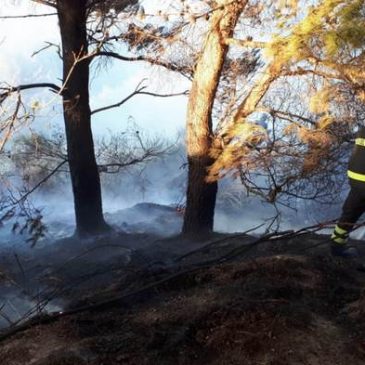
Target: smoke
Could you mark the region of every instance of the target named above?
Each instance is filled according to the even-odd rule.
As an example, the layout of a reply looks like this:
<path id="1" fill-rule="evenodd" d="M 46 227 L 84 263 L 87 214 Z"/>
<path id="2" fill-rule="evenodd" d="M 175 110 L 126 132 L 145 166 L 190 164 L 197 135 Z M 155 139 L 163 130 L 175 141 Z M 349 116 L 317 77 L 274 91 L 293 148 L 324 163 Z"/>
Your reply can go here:
<path id="1" fill-rule="evenodd" d="M 130 233 L 143 231 L 162 235 L 177 234 L 181 226 L 181 215 L 176 215 L 176 209 L 184 206 L 187 181 L 186 154 L 181 137 L 175 138 L 173 142 L 164 140 L 161 148 L 161 140 L 157 141 L 142 132 L 138 132 L 146 146 L 154 146 L 161 152 L 137 165 L 126 166 L 115 173 L 101 172 L 101 178 L 104 210 L 107 221 L 118 229 Z M 256 232 L 262 232 L 269 226 L 285 229 L 295 229 L 321 222 L 335 219 L 340 215 L 342 202 L 346 194 L 346 188 L 330 205 L 312 200 L 293 199 L 289 201 L 284 198 L 279 199 L 275 204 L 270 204 L 261 197 L 249 194 L 238 179 L 226 178 L 219 182 L 219 189 L 215 219 L 215 230 L 222 232 L 242 232 L 259 225 L 263 226 Z M 55 175 L 30 196 L 31 204 L 40 210 L 47 228 L 47 240 L 58 239 L 72 235 L 75 228 L 73 199 L 70 180 L 67 173 L 62 172 Z M 125 143 L 118 137 L 112 150 L 117 150 L 118 146 L 129 150 L 119 153 L 118 160 L 121 164 L 134 156 L 131 152 L 137 149 L 136 144 Z M 11 224 L 0 230 L 2 244 L 9 242 L 21 242 L 20 238 L 10 234 Z M 35 176 L 28 177 L 31 186 L 44 176 L 42 170 L 30 169 L 29 158 L 26 167 L 26 174 L 31 175 L 33 170 Z M 41 165 L 48 171 L 50 165 L 42 165 L 39 161 L 39 139 L 37 143 L 36 167 Z M 110 139 L 103 142 L 110 149 Z M 10 169 L 13 165 L 9 164 L 7 174 L 11 175 Z M 101 161 L 107 166 L 108 159 Z"/>
<path id="2" fill-rule="evenodd" d="M 71 238 L 75 228 L 73 198 L 69 178 L 67 174 L 53 176 L 54 181 L 43 186 L 30 196 L 33 205 L 40 210 L 47 228 L 46 237 L 38 242 L 32 250 L 25 240 L 28 236 L 11 233 L 11 221 L 0 229 L 0 255 L 3 259 L 1 269 L 9 269 L 16 285 L 0 284 L 0 293 L 6 304 L 3 313 L 11 321 L 17 320 L 28 311 L 37 307 L 37 301 L 34 296 L 25 294 L 18 286 L 23 280 L 22 270 L 15 260 L 15 254 L 21 257 L 21 265 L 26 264 L 25 270 L 28 280 L 35 291 L 48 291 L 55 284 L 50 281 L 53 277 L 64 285 L 74 287 L 72 292 L 74 296 L 80 291 L 85 294 L 96 288 L 103 288 L 112 282 L 113 277 L 126 275 L 122 269 L 135 257 L 139 257 L 141 268 L 159 260 L 163 262 L 178 252 L 182 254 L 193 248 L 191 244 L 175 240 L 166 247 L 159 246 L 157 242 L 162 238 L 177 235 L 181 230 L 184 216 L 179 208 L 184 205 L 187 177 L 185 150 L 182 141 L 178 139 L 170 151 L 142 164 L 123 169 L 117 174 L 101 173 L 105 218 L 119 233 L 111 237 L 98 237 L 87 241 Z M 325 206 L 314 201 L 292 200 L 290 207 L 286 205 L 286 200 L 280 201 L 275 205 L 267 203 L 260 198 L 247 193 L 238 179 L 226 178 L 220 182 L 215 215 L 215 230 L 224 233 L 242 232 L 259 226 L 252 234 L 262 234 L 270 225 L 274 229 L 297 229 L 322 221 L 333 219 L 339 216 L 346 191 L 331 205 Z M 44 310 L 53 311 L 62 310 L 64 303 L 60 300 L 48 305 Z M 79 278 L 92 276 L 95 271 L 105 273 L 79 285 Z M 9 321 L 3 318 L 0 322 L 0 328 L 9 325 Z M 45 284 L 39 277 L 48 279 Z"/>

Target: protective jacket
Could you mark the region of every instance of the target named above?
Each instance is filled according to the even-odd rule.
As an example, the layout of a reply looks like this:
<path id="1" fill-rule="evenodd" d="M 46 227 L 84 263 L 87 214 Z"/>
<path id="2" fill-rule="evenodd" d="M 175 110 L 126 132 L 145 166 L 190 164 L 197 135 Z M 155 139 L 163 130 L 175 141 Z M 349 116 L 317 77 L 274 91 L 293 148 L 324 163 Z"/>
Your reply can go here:
<path id="1" fill-rule="evenodd" d="M 332 243 L 332 253 L 337 256 L 350 257 L 351 252 L 346 246 L 350 231 L 352 230 L 354 225 L 365 211 L 365 127 L 361 127 L 356 135 L 355 144 L 352 154 L 349 161 L 348 174 L 351 188 L 342 209 L 342 214 L 335 228 L 331 237 Z"/>
<path id="2" fill-rule="evenodd" d="M 355 144 L 349 163 L 348 172 L 348 176 L 351 182 L 357 185 L 364 185 L 365 189 L 365 127 L 361 127 L 356 135 Z"/>

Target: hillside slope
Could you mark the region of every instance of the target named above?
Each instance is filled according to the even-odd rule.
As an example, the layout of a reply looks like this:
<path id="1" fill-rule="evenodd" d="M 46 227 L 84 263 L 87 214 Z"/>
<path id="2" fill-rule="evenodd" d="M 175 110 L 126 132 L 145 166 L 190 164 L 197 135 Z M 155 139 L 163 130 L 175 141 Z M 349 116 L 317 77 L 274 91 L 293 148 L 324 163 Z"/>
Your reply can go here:
<path id="1" fill-rule="evenodd" d="M 0 345 L 1 364 L 14 365 L 55 365 L 176 364 L 196 364 L 295 365 L 299 364 L 322 365 L 359 365 L 365 362 L 365 291 L 365 274 L 355 269 L 355 262 L 334 260 L 329 254 L 324 236 L 308 234 L 302 236 L 260 243 L 224 262 L 215 260 L 242 245 L 242 237 L 220 237 L 205 247 L 190 254 L 183 260 L 175 260 L 175 264 L 155 266 L 134 271 L 129 278 L 118 278 L 109 288 L 78 299 L 71 307 L 82 309 L 52 318 L 35 320 L 25 329 L 2 339 Z M 167 247 L 174 239 L 163 241 Z"/>

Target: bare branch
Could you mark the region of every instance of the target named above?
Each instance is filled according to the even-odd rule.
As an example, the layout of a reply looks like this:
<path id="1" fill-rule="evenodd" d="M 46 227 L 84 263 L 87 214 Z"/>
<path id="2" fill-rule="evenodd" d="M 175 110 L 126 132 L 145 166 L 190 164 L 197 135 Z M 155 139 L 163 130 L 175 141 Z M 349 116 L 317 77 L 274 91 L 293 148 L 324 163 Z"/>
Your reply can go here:
<path id="1" fill-rule="evenodd" d="M 164 98 L 170 97 L 183 96 L 188 95 L 188 90 L 179 93 L 161 94 L 151 92 L 143 91 L 146 87 L 142 87 L 138 89 L 137 89 L 125 98 L 119 102 L 114 104 L 96 109 L 91 112 L 91 115 L 108 110 L 119 107 L 125 103 L 133 97 L 137 95 L 145 95 Z"/>
<path id="2" fill-rule="evenodd" d="M 177 93 L 164 94 L 160 94 L 151 92 L 141 92 L 137 94 L 143 95 L 147 95 L 155 97 L 167 98 L 170 97 L 183 96 L 187 96 L 189 94 L 189 90 L 185 90 L 185 91 Z"/>
<path id="3" fill-rule="evenodd" d="M 111 109 L 119 107 L 125 103 L 133 97 L 141 92 L 145 87 L 143 87 L 138 89 L 137 89 L 125 98 L 119 102 L 114 104 L 96 109 L 91 112 L 91 115 L 101 112 Z"/>
<path id="4" fill-rule="evenodd" d="M 0 92 L 1 90 L 5 91 L 0 94 L 0 103 L 2 103 L 7 97 L 13 93 L 18 92 L 23 90 L 27 90 L 37 88 L 48 88 L 58 93 L 60 92 L 61 88 L 55 84 L 51 83 L 35 83 L 33 84 L 29 84 L 19 85 L 15 87 L 0 87 Z"/>
<path id="5" fill-rule="evenodd" d="M 37 3 L 48 6 L 55 8 L 57 8 L 56 2 L 55 2 L 48 0 L 30 0 L 32 1 L 36 3 Z"/>
<path id="6" fill-rule="evenodd" d="M 36 184 L 33 188 L 28 191 L 13 203 L 13 205 L 15 205 L 20 203 L 23 201 L 36 190 L 50 178 L 56 173 L 57 173 L 62 166 L 68 162 L 68 160 L 64 160 L 58 165 L 46 176 Z"/>
<path id="7" fill-rule="evenodd" d="M 275 114 L 276 115 L 280 118 L 285 119 L 288 115 L 288 117 L 298 119 L 303 121 L 311 125 L 315 125 L 315 122 L 311 119 L 307 118 L 297 114 L 286 111 L 275 110 L 271 109 L 270 112 L 271 114 Z M 290 121 L 292 120 L 287 120 Z"/>
<path id="8" fill-rule="evenodd" d="M 189 74 L 189 70 L 185 67 L 182 67 L 172 63 L 168 62 L 161 61 L 151 57 L 145 56 L 143 56 L 127 57 L 114 52 L 100 51 L 92 55 L 93 58 L 99 56 L 101 56 L 113 58 L 123 61 L 132 62 L 138 61 L 147 62 L 153 65 L 160 66 L 165 68 L 170 71 L 173 71 L 178 72 L 184 76 L 190 78 L 188 74 Z"/>
<path id="9" fill-rule="evenodd" d="M 55 47 L 57 49 L 57 53 L 60 59 L 62 60 L 61 48 L 60 45 L 50 42 L 45 42 L 46 44 L 46 46 L 44 46 L 40 49 L 32 53 L 31 57 L 33 57 L 37 55 L 43 51 L 48 49 L 52 47 Z"/>
<path id="10" fill-rule="evenodd" d="M 0 153 L 2 152 L 4 147 L 6 143 L 9 139 L 11 135 L 14 128 L 15 121 L 16 121 L 21 104 L 21 99 L 19 94 L 18 98 L 14 113 L 13 114 L 10 120 L 10 122 L 6 128 L 8 129 L 3 139 L 0 144 Z"/>
<path id="11" fill-rule="evenodd" d="M 119 173 L 121 169 L 134 165 L 144 162 L 149 159 L 155 157 L 151 152 L 150 154 L 148 150 L 143 156 L 136 158 L 133 159 L 125 163 L 116 163 L 98 164 L 98 168 L 100 172 L 109 173 Z M 109 168 L 115 168 L 117 169 L 113 171 L 109 171 Z"/>
<path id="12" fill-rule="evenodd" d="M 4 20 L 11 19 L 16 19 L 33 18 L 41 17 L 54 16 L 58 14 L 56 13 L 47 13 L 43 14 L 27 14 L 23 15 L 5 16 L 0 16 L 0 19 Z"/>

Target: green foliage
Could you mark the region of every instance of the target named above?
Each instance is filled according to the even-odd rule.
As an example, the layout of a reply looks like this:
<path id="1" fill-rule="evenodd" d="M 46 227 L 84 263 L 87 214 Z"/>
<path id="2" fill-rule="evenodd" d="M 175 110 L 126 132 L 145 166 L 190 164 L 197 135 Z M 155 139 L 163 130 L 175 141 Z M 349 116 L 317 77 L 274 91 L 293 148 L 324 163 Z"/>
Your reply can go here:
<path id="1" fill-rule="evenodd" d="M 365 12 L 363 0 L 323 0 L 316 6 L 310 7 L 306 16 L 296 25 L 292 29 L 289 35 L 275 37 L 269 48 L 269 54 L 281 59 L 279 62 L 297 62 L 313 57 L 317 59 L 330 61 L 334 62 L 350 52 L 361 51 L 365 46 Z"/>

